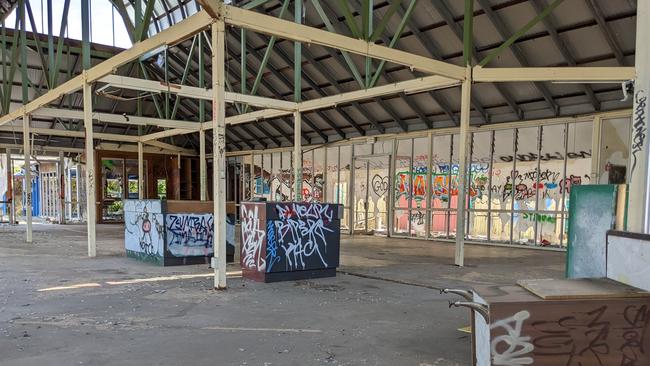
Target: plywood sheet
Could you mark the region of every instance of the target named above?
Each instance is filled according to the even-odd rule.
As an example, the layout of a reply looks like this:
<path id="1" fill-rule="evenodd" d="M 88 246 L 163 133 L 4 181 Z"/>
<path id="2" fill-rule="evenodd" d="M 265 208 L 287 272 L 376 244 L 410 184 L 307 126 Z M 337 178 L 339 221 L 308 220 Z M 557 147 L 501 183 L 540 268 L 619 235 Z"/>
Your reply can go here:
<path id="1" fill-rule="evenodd" d="M 593 279 L 545 279 L 523 280 L 518 281 L 519 285 L 536 295 L 545 300 L 560 300 L 583 299 L 615 298 L 638 297 L 650 297 L 650 293 L 641 289 L 634 287 L 605 278 Z"/>

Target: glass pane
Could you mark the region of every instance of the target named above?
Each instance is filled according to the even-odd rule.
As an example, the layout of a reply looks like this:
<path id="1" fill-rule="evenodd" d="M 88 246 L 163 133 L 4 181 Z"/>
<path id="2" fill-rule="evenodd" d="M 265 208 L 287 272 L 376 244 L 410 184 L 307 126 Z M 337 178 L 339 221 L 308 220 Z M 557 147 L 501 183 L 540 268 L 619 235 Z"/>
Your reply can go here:
<path id="1" fill-rule="evenodd" d="M 513 243 L 518 244 L 531 245 L 535 245 L 535 227 L 534 218 L 535 214 L 532 212 L 515 212 L 513 222 Z"/>
<path id="2" fill-rule="evenodd" d="M 366 160 L 354 159 L 354 187 L 353 191 L 354 197 L 354 208 L 355 212 L 354 221 L 354 231 L 366 231 L 366 211 L 368 208 L 366 198 L 368 191 L 367 187 L 368 171 L 368 161 Z"/>
<path id="3" fill-rule="evenodd" d="M 598 183 L 603 184 L 621 184 L 627 182 L 627 168 L 630 159 L 629 157 L 630 117 L 615 119 L 603 119 L 601 126 L 602 130 L 601 134 L 600 155 L 599 179 Z"/>
<path id="4" fill-rule="evenodd" d="M 397 154 L 395 158 L 395 169 L 396 173 L 395 180 L 394 193 L 395 207 L 406 208 L 408 207 L 408 201 L 410 197 L 411 175 L 411 167 L 412 139 L 397 140 Z"/>
<path id="5" fill-rule="evenodd" d="M 431 204 L 433 208 L 445 208 L 449 207 L 450 164 L 451 148 L 451 135 L 447 135 L 445 136 L 433 136 L 432 172 L 431 178 L 432 180 L 432 202 Z"/>
<path id="6" fill-rule="evenodd" d="M 572 186 L 584 184 L 590 184 L 591 158 L 591 145 L 592 125 L 590 121 L 583 123 L 573 123 L 568 125 L 567 163 L 566 170 L 566 177 L 560 184 L 560 188 L 565 194 L 565 210 L 568 210 L 569 204 L 570 191 Z"/>
<path id="7" fill-rule="evenodd" d="M 474 240 L 488 240 L 488 217 L 489 217 L 487 212 L 478 212 L 470 211 L 469 216 L 469 229 L 468 238 Z"/>
<path id="8" fill-rule="evenodd" d="M 377 155 L 378 154 L 388 154 L 392 153 L 393 143 L 394 139 L 389 139 L 391 140 L 379 141 L 374 144 L 374 150 L 373 154 Z"/>
<path id="9" fill-rule="evenodd" d="M 562 194 L 560 191 L 560 183 L 563 179 L 564 172 L 565 140 L 565 124 L 560 125 L 542 126 L 542 145 L 539 166 L 540 164 L 539 173 L 525 178 L 538 190 L 538 210 L 547 211 L 559 211 L 561 208 L 561 202 Z"/>
<path id="10" fill-rule="evenodd" d="M 102 163 L 103 191 L 105 199 L 123 199 L 123 181 L 124 161 L 121 159 L 102 158 Z"/>
<path id="11" fill-rule="evenodd" d="M 166 183 L 166 179 L 157 179 L 157 188 L 156 186 L 157 192 L 157 197 L 160 199 L 165 199 L 166 197 L 167 190 L 166 188 L 167 184 Z"/>
<path id="12" fill-rule="evenodd" d="M 274 200 L 275 198 L 274 192 L 271 189 L 272 165 L 272 155 L 267 153 L 262 155 L 263 172 L 262 176 L 263 182 L 263 196 L 268 200 Z"/>
<path id="13" fill-rule="evenodd" d="M 348 189 L 350 180 L 350 176 L 351 158 L 352 157 L 351 150 L 351 146 L 340 146 L 340 160 L 339 175 L 340 179 L 336 190 L 338 197 L 338 203 L 343 204 L 347 207 L 349 207 L 350 203 L 348 200 Z"/>
<path id="14" fill-rule="evenodd" d="M 358 145 L 354 145 L 354 155 L 357 156 L 367 156 L 372 154 L 372 145 L 370 144 L 356 144 Z"/>
<path id="15" fill-rule="evenodd" d="M 510 210 L 512 199 L 512 173 L 514 161 L 513 145 L 514 130 L 499 130 L 494 132 L 494 148 L 493 165 L 491 171 L 491 178 L 492 182 L 491 188 L 491 209 Z"/>
<path id="16" fill-rule="evenodd" d="M 403 236 L 408 235 L 409 229 L 409 214 L 408 210 L 394 210 L 394 235 Z"/>
<path id="17" fill-rule="evenodd" d="M 492 137 L 492 132 L 481 132 L 479 133 L 474 133 L 472 137 L 472 152 L 470 168 L 469 205 L 469 209 L 488 209 L 489 205 L 489 177 L 491 161 Z"/>
<path id="18" fill-rule="evenodd" d="M 242 173 L 243 200 L 249 200 L 251 197 L 251 189 L 250 185 L 251 175 L 250 173 L 252 165 L 252 159 L 251 155 L 245 155 L 242 159 L 242 164 L 243 168 Z"/>
<path id="19" fill-rule="evenodd" d="M 314 183 L 312 193 L 312 201 L 317 202 L 323 202 L 323 188 L 325 183 L 324 180 L 324 173 L 325 155 L 326 153 L 324 148 L 321 148 L 314 150 L 313 179 Z"/>
<path id="20" fill-rule="evenodd" d="M 254 197 L 262 197 L 264 190 L 264 185 L 262 177 L 262 155 L 253 155 L 254 183 Z"/>
<path id="21" fill-rule="evenodd" d="M 292 152 L 282 152 L 281 155 L 282 163 L 281 174 L 282 178 L 281 179 L 282 183 L 281 188 L 281 194 L 285 201 L 289 201 L 293 199 L 293 179 L 292 156 Z"/>
<path id="22" fill-rule="evenodd" d="M 271 153 L 271 167 L 265 167 L 265 170 L 270 170 L 271 174 L 270 179 L 270 190 L 272 193 L 272 200 L 277 201 L 282 201 L 284 200 L 281 194 L 282 177 L 281 166 L 281 152 Z"/>
<path id="23" fill-rule="evenodd" d="M 411 208 L 426 208 L 426 196 L 428 189 L 426 182 L 428 170 L 429 149 L 428 142 L 428 137 L 418 138 L 413 140 L 413 164 L 412 175 Z"/>
<path id="24" fill-rule="evenodd" d="M 338 200 L 339 196 L 338 191 L 338 176 L 339 172 L 338 159 L 339 159 L 338 155 L 339 147 L 332 147 L 327 149 L 327 155 L 326 198 L 326 202 L 331 203 L 340 203 Z"/>
<path id="25" fill-rule="evenodd" d="M 538 213 L 523 213 L 524 219 L 533 222 L 533 221 L 537 223 L 537 245 L 544 247 L 552 246 L 556 247 L 560 247 L 561 217 L 559 214 Z"/>
<path id="26" fill-rule="evenodd" d="M 368 229 L 377 233 L 387 233 L 388 222 L 388 205 L 387 205 L 389 189 L 389 159 L 387 155 L 384 157 L 369 158 L 369 179 L 370 177 L 368 200 L 368 216 L 369 224 Z"/>
<path id="27" fill-rule="evenodd" d="M 139 199 L 138 174 L 138 159 L 126 159 L 126 174 L 128 181 L 128 186 L 127 184 L 128 192 L 127 198 L 131 199 Z M 146 180 L 147 174 L 147 161 L 143 161 L 144 181 L 143 185 L 145 188 L 145 198 L 146 196 L 146 190 L 147 184 Z"/>
<path id="28" fill-rule="evenodd" d="M 531 177 L 536 178 L 538 162 L 538 149 L 539 145 L 538 140 L 538 127 L 531 127 L 527 128 L 522 128 L 517 130 L 516 174 L 514 176 L 515 201 L 514 206 L 515 210 L 535 210 L 536 194 L 535 184 L 536 179 L 528 179 Z"/>
<path id="29" fill-rule="evenodd" d="M 303 152 L 303 171 L 302 194 L 302 199 L 307 202 L 311 202 L 313 198 L 312 196 L 313 186 L 313 151 Z"/>
<path id="30" fill-rule="evenodd" d="M 504 212 L 491 212 L 491 225 L 490 240 L 493 242 L 502 242 L 509 243 L 510 241 L 511 221 L 511 217 L 510 213 Z"/>
<path id="31" fill-rule="evenodd" d="M 450 194 L 449 207 L 454 209 L 457 208 L 458 189 L 459 171 L 459 148 L 460 136 L 456 134 L 452 136 L 452 153 L 450 166 L 449 191 Z M 449 228 L 455 230 L 455 224 Z"/>
<path id="32" fill-rule="evenodd" d="M 448 212 L 444 211 L 431 211 L 430 236 L 436 238 L 447 237 L 448 233 L 448 222 L 449 218 L 448 216 Z"/>
<path id="33" fill-rule="evenodd" d="M 410 233 L 412 237 L 425 238 L 426 236 L 426 220 L 427 210 L 416 210 L 412 210 L 410 215 L 411 227 L 411 231 Z"/>

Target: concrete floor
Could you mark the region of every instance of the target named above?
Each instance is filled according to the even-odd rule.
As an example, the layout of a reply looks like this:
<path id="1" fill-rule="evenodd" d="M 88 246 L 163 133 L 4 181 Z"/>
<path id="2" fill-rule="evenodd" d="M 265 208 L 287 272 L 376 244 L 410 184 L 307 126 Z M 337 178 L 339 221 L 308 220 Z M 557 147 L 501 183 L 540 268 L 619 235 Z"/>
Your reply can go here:
<path id="1" fill-rule="evenodd" d="M 213 291 L 209 269 L 205 265 L 162 268 L 127 259 L 123 253 L 123 230 L 121 225 L 98 225 L 98 258 L 86 258 L 85 225 L 34 225 L 34 244 L 24 244 L 24 226 L 0 226 L 0 365 L 7 365 L 278 365 L 469 365 L 470 343 L 468 335 L 456 330 L 469 324 L 467 311 L 448 308 L 449 296 L 439 294 L 434 288 L 449 286 L 471 287 L 478 284 L 510 283 L 520 278 L 557 278 L 563 275 L 564 253 L 481 246 L 466 246 L 466 268 L 452 266 L 454 249 L 450 243 L 370 237 L 342 237 L 342 265 L 337 278 L 269 284 L 260 284 L 237 277 L 238 266 L 232 265 L 228 291 Z M 37 290 L 81 284 L 88 287 L 42 291 Z M 135 279 L 151 279 L 146 282 L 127 281 Z M 168 278 L 175 275 L 188 275 L 183 278 Z"/>

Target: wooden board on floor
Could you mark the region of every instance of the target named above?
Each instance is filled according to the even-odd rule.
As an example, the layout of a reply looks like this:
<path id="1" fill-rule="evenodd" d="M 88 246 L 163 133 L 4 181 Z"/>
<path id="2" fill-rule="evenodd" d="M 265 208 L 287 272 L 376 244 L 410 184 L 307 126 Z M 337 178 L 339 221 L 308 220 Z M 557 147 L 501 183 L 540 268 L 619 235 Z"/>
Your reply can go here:
<path id="1" fill-rule="evenodd" d="M 604 278 L 590 278 L 586 279 L 545 279 L 519 280 L 517 284 L 541 298 L 547 300 L 595 299 L 602 298 L 650 297 L 650 292 L 645 291 L 619 282 Z"/>

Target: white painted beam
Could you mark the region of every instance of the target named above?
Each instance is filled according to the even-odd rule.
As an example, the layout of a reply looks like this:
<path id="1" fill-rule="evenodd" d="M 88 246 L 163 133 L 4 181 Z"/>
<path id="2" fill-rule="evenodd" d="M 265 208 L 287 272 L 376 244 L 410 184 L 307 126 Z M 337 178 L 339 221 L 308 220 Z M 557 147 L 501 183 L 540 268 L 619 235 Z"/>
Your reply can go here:
<path id="1" fill-rule="evenodd" d="M 199 130 L 200 124 L 196 122 L 177 120 L 170 120 L 130 115 L 95 112 L 92 115 L 93 119 L 102 122 L 120 124 L 125 124 L 147 126 L 156 126 L 164 128 L 177 128 L 192 129 Z M 83 120 L 83 110 L 76 110 L 52 108 L 41 108 L 32 113 L 33 116 L 79 120 Z"/>
<path id="2" fill-rule="evenodd" d="M 179 135 L 192 133 L 197 131 L 194 129 L 184 129 L 179 128 L 173 129 L 152 133 L 147 135 L 140 136 L 139 141 L 144 142 L 148 141 L 155 140 L 167 137 Z"/>
<path id="3" fill-rule="evenodd" d="M 27 104 L 1 117 L 0 118 L 0 126 L 14 120 L 21 118 L 23 114 L 29 114 L 34 111 L 57 100 L 59 98 L 82 88 L 84 82 L 91 83 L 109 74 L 113 73 L 120 67 L 136 59 L 145 53 L 164 45 L 174 44 L 187 38 L 200 31 L 207 26 L 213 21 L 211 16 L 205 11 L 201 11 L 160 32 L 153 36 L 135 44 L 130 48 L 99 64 L 86 71 L 86 75 L 79 75 L 69 80 L 39 97 Z"/>
<path id="4" fill-rule="evenodd" d="M 184 97 L 207 100 L 212 100 L 212 91 L 209 89 L 197 87 L 136 78 L 117 75 L 108 75 L 99 80 L 99 81 L 111 86 L 119 88 L 156 93 L 161 93 L 165 92 Z M 297 103 L 265 97 L 249 95 L 231 92 L 225 92 L 225 101 L 228 103 L 242 103 L 257 107 L 280 109 L 294 111 L 297 107 Z"/>
<path id="5" fill-rule="evenodd" d="M 196 156 L 196 154 L 194 150 L 187 149 L 155 140 L 151 140 L 149 141 L 143 141 L 146 145 L 154 146 L 165 150 L 169 153 L 179 153 L 183 155 Z"/>
<path id="6" fill-rule="evenodd" d="M 87 205 L 86 209 L 87 217 L 87 225 L 88 257 L 96 257 L 96 210 L 95 171 L 95 162 L 93 132 L 92 101 L 92 88 L 90 84 L 83 82 L 83 102 L 84 124 L 86 134 L 85 139 L 86 179 L 86 199 Z"/>
<path id="7" fill-rule="evenodd" d="M 427 57 L 372 43 L 308 26 L 271 16 L 233 6 L 225 5 L 223 10 L 219 10 L 218 0 L 202 0 L 206 7 L 219 12 L 227 24 L 278 37 L 308 44 L 317 44 L 322 46 L 383 60 L 408 67 L 412 70 L 416 70 L 431 74 L 440 75 L 459 80 L 464 79 L 465 75 L 464 67 L 440 61 Z"/>
<path id="8" fill-rule="evenodd" d="M 57 136 L 64 137 L 71 137 L 84 138 L 86 134 L 82 131 L 76 131 L 55 129 L 41 128 L 30 128 L 30 132 L 35 135 Z M 139 136 L 125 135 L 112 134 L 104 133 L 95 133 L 94 136 L 95 138 L 105 140 L 123 142 L 139 142 Z M 15 126 L 0 126 L 0 131 L 7 132 L 11 132 L 15 131 Z"/>
<path id="9" fill-rule="evenodd" d="M 485 68 L 477 66 L 473 68 L 473 73 L 472 77 L 474 82 L 515 82 L 536 81 L 588 83 L 607 82 L 614 82 L 616 83 L 636 79 L 635 67 L 530 67 L 508 68 Z"/>
<path id="10" fill-rule="evenodd" d="M 25 198 L 25 207 L 24 207 L 26 218 L 26 242 L 31 244 L 33 240 L 32 225 L 32 199 L 31 168 L 31 163 L 30 159 L 31 155 L 30 134 L 30 116 L 27 114 L 23 114 L 23 140 L 24 162 L 24 174 L 23 195 Z"/>

